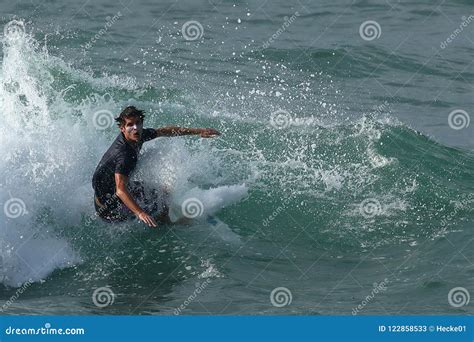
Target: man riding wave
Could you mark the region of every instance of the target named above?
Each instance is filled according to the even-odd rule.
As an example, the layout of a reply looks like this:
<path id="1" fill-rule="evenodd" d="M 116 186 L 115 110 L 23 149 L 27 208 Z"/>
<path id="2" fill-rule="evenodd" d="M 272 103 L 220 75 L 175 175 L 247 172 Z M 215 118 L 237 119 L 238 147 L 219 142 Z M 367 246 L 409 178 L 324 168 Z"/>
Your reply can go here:
<path id="1" fill-rule="evenodd" d="M 135 215 L 141 221 L 151 227 L 157 227 L 155 219 L 168 220 L 168 208 L 165 202 L 160 205 L 156 200 L 161 195 L 157 190 L 153 190 L 148 195 L 140 182 L 129 182 L 129 177 L 136 166 L 140 150 L 144 142 L 160 137 L 170 137 L 188 135 L 199 135 L 204 138 L 220 135 L 219 131 L 209 128 L 188 128 L 172 126 L 157 128 L 143 128 L 144 112 L 133 106 L 127 106 L 115 120 L 121 132 L 101 159 L 94 173 L 92 183 L 95 195 L 94 202 L 97 215 L 107 222 L 120 222 L 131 218 Z M 159 213 L 155 218 L 150 214 Z"/>

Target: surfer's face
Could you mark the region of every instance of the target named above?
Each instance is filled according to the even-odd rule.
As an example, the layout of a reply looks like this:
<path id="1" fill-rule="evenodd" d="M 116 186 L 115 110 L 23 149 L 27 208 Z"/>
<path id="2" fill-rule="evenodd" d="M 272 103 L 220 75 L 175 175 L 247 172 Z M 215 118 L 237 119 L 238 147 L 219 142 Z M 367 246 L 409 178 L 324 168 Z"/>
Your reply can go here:
<path id="1" fill-rule="evenodd" d="M 125 118 L 125 122 L 123 124 L 120 128 L 120 129 L 124 135 L 126 140 L 134 142 L 138 142 L 140 140 L 143 128 L 143 121 L 141 118 L 137 117 L 132 117 L 130 118 Z"/>

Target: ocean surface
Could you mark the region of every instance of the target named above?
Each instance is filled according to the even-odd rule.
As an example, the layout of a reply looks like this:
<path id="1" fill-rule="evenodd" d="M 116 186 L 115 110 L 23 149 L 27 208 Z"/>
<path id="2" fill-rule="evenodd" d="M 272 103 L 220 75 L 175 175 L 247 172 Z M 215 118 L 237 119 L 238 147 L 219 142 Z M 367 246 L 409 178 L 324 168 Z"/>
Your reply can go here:
<path id="1" fill-rule="evenodd" d="M 3 314 L 166 314 L 338 314 L 473 314 L 474 276 L 474 137 L 473 108 L 474 4 L 470 1 L 219 1 L 86 1 L 68 2 L 27 0 L 0 4 L 2 49 L 0 83 L 0 277 L 0 306 Z M 169 188 L 174 217 L 183 216 L 184 204 L 194 200 L 189 224 L 162 225 L 155 230 L 135 221 L 108 226 L 94 216 L 91 178 L 96 165 L 119 131 L 111 119 L 129 104 L 146 110 L 145 128 L 170 125 L 217 128 L 223 135 L 212 139 L 193 137 L 160 138 L 145 144 L 134 177 L 153 187 Z"/>

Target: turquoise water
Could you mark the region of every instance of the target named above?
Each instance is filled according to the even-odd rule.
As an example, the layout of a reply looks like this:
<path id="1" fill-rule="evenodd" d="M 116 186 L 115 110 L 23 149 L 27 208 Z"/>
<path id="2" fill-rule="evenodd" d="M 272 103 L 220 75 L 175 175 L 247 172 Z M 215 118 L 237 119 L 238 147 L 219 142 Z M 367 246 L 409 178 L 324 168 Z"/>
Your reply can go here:
<path id="1" fill-rule="evenodd" d="M 66 4 L 33 2 L 2 5 L 3 45 L 0 98 L 2 110 L 0 142 L 2 159 L 0 166 L 1 241 L 0 300 L 6 314 L 473 314 L 472 304 L 450 305 L 450 290 L 461 287 L 461 297 L 473 292 L 474 148 L 472 114 L 473 5 L 464 0 L 447 4 L 356 1 L 243 2 L 239 1 L 121 2 L 106 1 Z M 204 213 L 190 222 L 149 229 L 136 221 L 112 226 L 95 220 L 90 180 L 97 163 L 118 132 L 109 119 L 130 103 L 146 110 L 146 127 L 173 125 L 217 128 L 223 135 L 212 140 L 193 137 L 161 138 L 146 144 L 135 177 L 154 187 L 163 186 L 170 188 L 174 210 L 178 217 L 184 200 L 197 197 Z M 359 32 L 362 22 L 375 21 L 376 39 Z M 182 30 L 191 21 L 198 21 L 190 31 Z"/>

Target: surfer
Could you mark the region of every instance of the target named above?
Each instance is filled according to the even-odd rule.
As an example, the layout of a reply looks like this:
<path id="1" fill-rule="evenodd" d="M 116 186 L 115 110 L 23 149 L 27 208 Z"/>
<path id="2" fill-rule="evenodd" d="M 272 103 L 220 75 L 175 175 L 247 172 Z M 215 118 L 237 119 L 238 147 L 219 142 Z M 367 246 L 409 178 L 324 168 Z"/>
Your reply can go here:
<path id="1" fill-rule="evenodd" d="M 92 184 L 94 191 L 94 202 L 97 215 L 107 222 L 117 222 L 129 219 L 135 215 L 138 219 L 151 227 L 156 227 L 156 219 L 168 221 L 168 208 L 165 201 L 159 205 L 157 199 L 164 194 L 154 190 L 146 192 L 142 184 L 136 181 L 129 182 L 129 177 L 136 165 L 140 150 L 144 142 L 160 137 L 170 137 L 188 135 L 199 135 L 204 138 L 214 137 L 221 134 L 216 130 L 209 128 L 188 128 L 172 126 L 157 128 L 143 128 L 144 112 L 133 106 L 127 106 L 115 120 L 119 127 L 120 133 L 101 159 L 93 175 Z M 155 218 L 152 213 L 159 213 Z"/>

